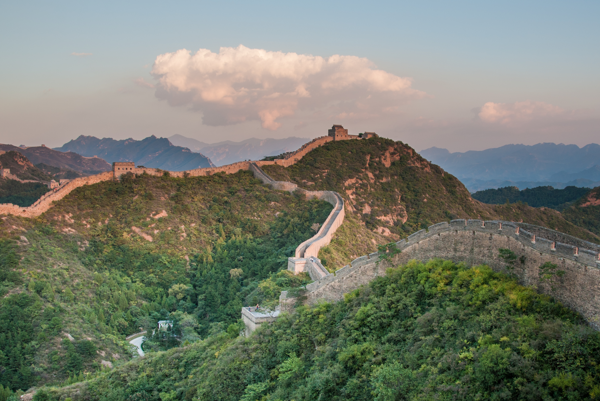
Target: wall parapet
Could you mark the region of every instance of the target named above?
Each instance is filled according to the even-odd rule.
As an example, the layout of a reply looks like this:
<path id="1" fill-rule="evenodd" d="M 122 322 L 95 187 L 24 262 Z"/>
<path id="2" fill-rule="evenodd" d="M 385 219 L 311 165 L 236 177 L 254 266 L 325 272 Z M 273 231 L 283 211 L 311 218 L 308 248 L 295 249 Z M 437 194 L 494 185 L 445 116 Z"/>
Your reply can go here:
<path id="1" fill-rule="evenodd" d="M 600 329 L 600 303 L 596 298 L 596 288 L 600 287 L 600 247 L 594 244 L 587 249 L 578 246 L 587 242 L 571 236 L 563 236 L 559 238 L 572 243 L 565 243 L 542 237 L 539 233 L 544 233 L 547 229 L 527 224 L 527 231 L 518 223 L 503 221 L 460 220 L 435 224 L 395 243 L 400 252 L 393 264 L 407 263 L 411 258 L 426 261 L 433 258 L 445 258 L 470 264 L 487 264 L 497 271 L 506 271 L 506 262 L 499 257 L 499 248 L 508 248 L 519 254 L 527 256 L 516 271 L 519 281 L 526 285 L 536 285 L 542 292 L 550 293 L 562 302 L 583 315 L 586 320 L 596 329 Z M 354 259 L 349 265 L 343 267 L 330 276 L 315 281 L 307 286 L 307 303 L 312 304 L 321 300 L 332 301 L 341 300 L 344 294 L 370 282 L 378 276 L 385 274 L 385 270 L 392 265 L 380 259 L 377 252 Z M 539 280 L 539 267 L 545 262 L 554 263 L 566 272 L 565 276 L 560 278 L 559 288 L 555 293 L 550 285 Z"/>

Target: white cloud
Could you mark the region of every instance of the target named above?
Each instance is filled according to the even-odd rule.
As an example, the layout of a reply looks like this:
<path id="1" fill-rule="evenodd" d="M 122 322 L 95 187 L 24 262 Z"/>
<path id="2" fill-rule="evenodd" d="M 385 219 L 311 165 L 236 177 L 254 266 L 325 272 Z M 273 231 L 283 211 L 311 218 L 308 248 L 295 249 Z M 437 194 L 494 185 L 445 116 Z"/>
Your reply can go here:
<path id="1" fill-rule="evenodd" d="M 382 70 L 378 70 L 370 60 L 354 56 L 335 55 L 327 58 L 293 53 L 274 52 L 260 49 L 250 49 L 240 45 L 236 48 L 221 48 L 218 54 L 204 48 L 193 54 L 185 49 L 159 55 L 156 59 L 151 73 L 157 80 L 156 97 L 167 100 L 171 106 L 188 106 L 203 113 L 203 123 L 214 126 L 234 124 L 252 120 L 260 120 L 264 128 L 274 130 L 281 126 L 280 120 L 299 111 L 322 113 L 341 118 L 368 118 L 382 114 L 405 102 L 425 97 L 425 93 L 412 88 L 410 79 L 397 76 Z"/>
<path id="2" fill-rule="evenodd" d="M 575 116 L 575 112 L 566 110 L 548 103 L 533 101 L 523 101 L 511 103 L 502 103 L 486 102 L 477 112 L 479 119 L 485 122 L 506 125 L 527 122 L 532 122 L 538 120 L 549 120 L 569 118 Z"/>
<path id="3" fill-rule="evenodd" d="M 75 52 L 71 53 L 72 56 L 83 57 L 91 56 L 93 54 L 91 53 L 82 53 Z"/>
<path id="4" fill-rule="evenodd" d="M 141 77 L 134 80 L 132 81 L 137 85 L 143 87 L 150 88 L 154 88 L 155 86 L 155 85 L 149 82 L 145 81 L 145 79 Z"/>

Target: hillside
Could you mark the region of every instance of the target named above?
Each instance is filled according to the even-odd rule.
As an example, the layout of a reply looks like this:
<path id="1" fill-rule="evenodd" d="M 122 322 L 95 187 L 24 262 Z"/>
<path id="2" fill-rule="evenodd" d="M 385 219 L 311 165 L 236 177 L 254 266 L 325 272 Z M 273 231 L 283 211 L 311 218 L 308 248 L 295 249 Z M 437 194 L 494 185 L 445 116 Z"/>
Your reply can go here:
<path id="1" fill-rule="evenodd" d="M 547 186 L 521 190 L 515 187 L 507 187 L 496 189 L 488 189 L 483 191 L 479 191 L 472 194 L 473 198 L 487 204 L 502 204 L 507 202 L 512 203 L 521 202 L 533 207 L 547 207 L 558 210 L 562 210 L 589 192 L 589 188 L 581 188 L 570 186 L 563 189 L 557 189 Z"/>
<path id="2" fill-rule="evenodd" d="M 238 142 L 230 141 L 224 141 L 210 144 L 201 142 L 197 140 L 179 135 L 175 135 L 168 138 L 174 145 L 186 147 L 195 152 L 201 153 L 207 156 L 215 165 L 220 166 L 246 160 L 260 160 L 266 156 L 278 155 L 287 152 L 294 151 L 310 140 L 307 138 L 303 138 L 293 137 L 278 139 L 269 138 L 265 139 L 252 138 Z"/>
<path id="3" fill-rule="evenodd" d="M 151 336 L 158 320 L 171 319 L 182 342 L 193 342 L 221 328 L 236 324 L 242 306 L 259 303 L 267 305 L 276 301 L 281 291 L 307 282 L 304 276 L 291 276 L 283 270 L 297 245 L 314 235 L 314 224 L 322 224 L 331 210 L 331 205 L 271 190 L 246 171 L 238 174 L 176 179 L 168 176 L 124 176 L 120 182 L 106 182 L 76 189 L 39 218 L 29 219 L 7 216 L 0 219 L 0 355 L 2 369 L 0 384 L 14 389 L 58 381 L 130 359 L 132 353 L 124 337 L 143 329 L 149 331 L 150 340 L 145 345 L 147 351 L 167 349 L 181 344 L 173 337 Z"/>
<path id="4" fill-rule="evenodd" d="M 589 192 L 578 200 L 575 204 L 565 209 L 563 213 L 565 219 L 598 235 L 600 235 L 600 187 L 597 187 Z"/>
<path id="5" fill-rule="evenodd" d="M 8 203 L 24 207 L 34 204 L 39 198 L 50 190 L 45 183 L 41 183 L 29 182 L 23 183 L 16 180 L 6 179 L 0 178 L 0 204 Z"/>
<path id="6" fill-rule="evenodd" d="M 88 157 L 97 156 L 102 158 L 110 163 L 128 161 L 147 167 L 173 171 L 181 171 L 199 168 L 214 167 L 209 158 L 199 153 L 194 153 L 187 148 L 173 145 L 168 139 L 151 136 L 140 141 L 131 139 L 123 140 L 115 140 L 111 138 L 104 138 L 100 139 L 92 136 L 80 136 L 56 149 L 63 152 L 71 151 Z"/>
<path id="7" fill-rule="evenodd" d="M 42 163 L 54 167 L 67 170 L 72 170 L 85 175 L 92 175 L 111 170 L 111 165 L 101 158 L 95 157 L 85 157 L 79 154 L 67 151 L 63 152 L 51 149 L 45 146 L 24 148 L 4 144 L 0 144 L 0 150 L 7 151 L 15 151 L 24 155 L 35 165 Z"/>
<path id="8" fill-rule="evenodd" d="M 522 222 L 544 226 L 585 239 L 598 242 L 600 237 L 565 220 L 559 212 L 549 209 L 537 209 L 520 204 L 508 205 L 486 205 L 473 199 L 459 180 L 436 165 L 427 161 L 406 144 L 382 138 L 373 138 L 368 140 L 331 142 L 310 152 L 297 163 L 287 168 L 274 165 L 262 168 L 275 179 L 294 182 L 305 188 L 319 190 L 329 189 L 337 191 L 345 198 L 347 213 L 369 230 L 387 238 L 386 242 L 405 237 L 414 232 L 440 222 L 459 218 L 494 219 Z M 347 252 L 341 242 L 334 240 L 345 233 L 340 230 L 328 248 L 321 250 L 324 259 L 329 260 L 338 268 L 348 263 L 341 255 Z"/>
<path id="9" fill-rule="evenodd" d="M 303 307 L 268 326 L 262 327 L 250 338 L 239 337 L 233 332 L 218 331 L 211 337 L 188 346 L 146 356 L 73 385 L 60 388 L 47 388 L 39 392 L 52 400 L 147 400 L 392 400 L 476 399 L 581 400 L 600 395 L 600 335 L 582 322 L 581 318 L 550 299 L 482 266 L 471 268 L 437 260 L 424 265 L 414 262 L 390 270 L 363 289 L 346 295 L 345 300 L 334 304 L 326 303 L 310 308 Z"/>
<path id="10" fill-rule="evenodd" d="M 11 174 L 22 180 L 48 181 L 52 178 L 33 165 L 33 163 L 26 157 L 18 151 L 13 151 L 1 152 L 0 150 L 0 169 L 9 169 Z"/>
<path id="11" fill-rule="evenodd" d="M 590 186 L 599 181 L 598 168 L 600 164 L 600 144 L 590 144 L 581 148 L 576 145 L 569 145 L 549 143 L 541 143 L 534 145 L 506 145 L 501 147 L 478 151 L 456 152 L 452 153 L 447 150 L 433 147 L 420 152 L 423 157 L 438 165 L 458 178 L 472 191 L 515 185 L 522 189 L 526 186 L 531 187 L 552 185 L 556 188 L 562 188 L 567 185 Z"/>

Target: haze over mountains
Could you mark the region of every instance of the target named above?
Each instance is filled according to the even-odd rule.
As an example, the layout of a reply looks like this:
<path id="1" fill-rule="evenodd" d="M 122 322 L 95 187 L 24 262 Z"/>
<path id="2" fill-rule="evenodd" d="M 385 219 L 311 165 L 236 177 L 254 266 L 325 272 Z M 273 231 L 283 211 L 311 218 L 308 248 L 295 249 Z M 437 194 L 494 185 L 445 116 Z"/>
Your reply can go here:
<path id="1" fill-rule="evenodd" d="M 78 153 L 66 151 L 63 152 L 49 148 L 43 145 L 34 147 L 19 147 L 7 144 L 0 144 L 0 151 L 16 151 L 27 157 L 31 163 L 44 170 L 50 166 L 54 168 L 52 172 L 53 175 L 57 173 L 56 169 L 62 170 L 66 173 L 71 173 L 75 172 L 81 175 L 92 175 L 111 170 L 111 165 L 101 158 L 97 157 L 85 157 Z M 62 178 L 74 178 L 72 177 L 59 177 Z"/>
<path id="2" fill-rule="evenodd" d="M 563 188 L 570 185 L 581 187 L 595 187 L 600 185 L 600 144 L 590 144 L 580 148 L 576 145 L 569 145 L 549 143 L 542 143 L 534 145 L 506 145 L 501 147 L 477 151 L 458 152 L 452 153 L 447 150 L 434 147 L 426 149 L 420 152 L 422 156 L 443 168 L 461 180 L 471 192 L 492 188 L 515 186 L 521 189 L 550 185 L 556 188 Z"/>
<path id="3" fill-rule="evenodd" d="M 99 138 L 81 135 L 76 139 L 70 141 L 56 150 L 75 152 L 84 156 L 98 156 L 110 163 L 114 162 L 129 161 L 135 162 L 135 165 L 174 171 L 180 171 L 214 166 L 209 158 L 199 153 L 192 152 L 189 148 L 173 145 L 168 139 L 151 136 L 141 140 L 128 139 L 124 140 L 117 140 L 110 138 Z"/>
<path id="4" fill-rule="evenodd" d="M 251 138 L 240 142 L 226 141 L 210 144 L 180 135 L 175 135 L 168 138 L 173 144 L 186 147 L 195 152 L 201 153 L 207 156 L 215 165 L 220 166 L 229 164 L 244 160 L 259 160 L 266 156 L 273 156 L 298 149 L 305 143 L 310 142 L 309 138 L 290 137 L 286 138 L 278 139 L 269 138 L 265 139 Z"/>

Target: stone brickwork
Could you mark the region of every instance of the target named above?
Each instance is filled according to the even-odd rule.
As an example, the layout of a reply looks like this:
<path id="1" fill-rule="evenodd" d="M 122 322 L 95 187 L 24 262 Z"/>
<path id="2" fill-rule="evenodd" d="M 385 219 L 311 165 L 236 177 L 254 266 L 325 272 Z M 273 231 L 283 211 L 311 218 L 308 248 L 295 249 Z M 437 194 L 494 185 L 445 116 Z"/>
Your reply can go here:
<path id="1" fill-rule="evenodd" d="M 600 257 L 598 245 L 589 243 L 591 249 L 581 248 L 576 245 L 586 242 L 570 236 L 562 237 L 570 243 L 563 243 L 549 240 L 524 229 L 517 223 L 496 221 L 464 220 L 455 220 L 449 223 L 442 223 L 431 226 L 428 230 L 422 230 L 397 243 L 397 247 L 402 251 L 393 261 L 393 267 L 415 259 L 425 262 L 435 258 L 441 258 L 464 263 L 469 266 L 484 264 L 499 272 L 506 272 L 506 262 L 499 257 L 499 248 L 511 249 L 518 257 L 524 256 L 524 263 L 518 262 L 514 272 L 522 285 L 537 286 L 541 292 L 552 295 L 570 308 L 582 314 L 594 328 L 600 329 Z M 314 304 L 321 300 L 334 301 L 342 299 L 344 294 L 370 282 L 375 278 L 384 274 L 389 265 L 385 262 L 380 261 L 378 252 L 358 258 L 332 275 L 307 285 L 307 303 Z M 565 272 L 564 276 L 558 278 L 553 291 L 549 283 L 539 281 L 539 267 L 546 262 L 554 263 Z M 541 232 L 547 232 L 543 227 L 529 226 Z"/>
<path id="2" fill-rule="evenodd" d="M 135 163 L 133 162 L 113 162 L 112 166 L 113 168 L 113 175 L 115 179 L 119 178 L 120 176 L 124 174 L 131 173 L 135 170 Z"/>
<path id="3" fill-rule="evenodd" d="M 262 311 L 254 307 L 243 307 L 242 310 L 242 319 L 245 325 L 245 335 L 248 336 L 254 332 L 261 324 L 272 322 L 276 320 L 280 313 L 280 310 L 272 311 Z"/>

